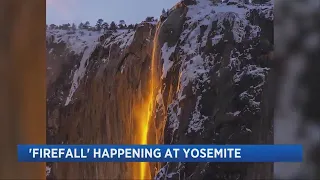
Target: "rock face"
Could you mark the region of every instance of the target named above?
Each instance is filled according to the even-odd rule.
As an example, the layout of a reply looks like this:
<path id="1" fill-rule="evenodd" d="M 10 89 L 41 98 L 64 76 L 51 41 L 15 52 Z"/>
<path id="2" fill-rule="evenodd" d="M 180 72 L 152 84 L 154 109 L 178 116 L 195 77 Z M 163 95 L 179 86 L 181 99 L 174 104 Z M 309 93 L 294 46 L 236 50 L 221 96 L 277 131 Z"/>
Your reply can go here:
<path id="1" fill-rule="evenodd" d="M 269 85 L 265 85 L 270 66 L 273 47 L 273 3 L 251 4 L 236 1 L 223 3 L 207 0 L 200 1 L 183 1 L 170 10 L 169 15 L 157 23 L 141 23 L 136 30 L 120 30 L 103 34 L 96 32 L 51 30 L 47 31 L 47 89 L 47 103 L 48 143 L 81 144 L 139 144 L 143 143 L 160 144 L 273 144 L 273 125 L 269 99 L 265 96 Z M 255 179 L 272 177 L 272 164 L 260 163 L 251 164 L 193 163 L 146 164 L 146 172 L 143 177 L 140 172 L 141 165 L 129 163 L 50 163 L 52 173 L 59 179 L 88 179 L 92 178 L 105 179 L 134 179 L 155 177 L 159 179 L 228 179 Z"/>
<path id="2" fill-rule="evenodd" d="M 120 30 L 117 32 L 112 32 L 102 35 L 98 33 L 84 31 L 73 34 L 67 34 L 63 31 L 56 31 L 48 32 L 48 76 L 48 123 L 49 143 L 80 144 L 105 144 L 109 143 L 118 144 L 123 144 L 138 143 L 140 126 L 136 112 L 138 111 L 139 105 L 143 105 L 143 98 L 147 97 L 148 91 L 143 90 L 147 90 L 152 43 L 151 44 L 154 30 L 154 25 L 150 24 L 142 24 L 136 31 L 130 30 Z M 94 164 L 96 163 L 77 164 L 59 163 L 54 165 L 52 171 L 57 178 L 80 178 L 89 179 L 93 177 L 98 178 L 131 178 L 135 170 L 130 167 L 126 164 L 116 163 Z M 57 63 L 53 68 L 49 65 Z M 59 36 L 66 39 L 59 40 Z M 56 52 L 57 48 L 61 50 Z"/>
<path id="3" fill-rule="evenodd" d="M 166 124 L 164 138 L 164 144 L 261 144 L 273 142 L 271 116 L 263 110 L 263 106 L 268 106 L 268 99 L 264 99 L 263 92 L 264 84 L 269 68 L 270 53 L 273 49 L 273 26 L 272 5 L 253 6 L 240 3 L 232 3 L 214 4 L 209 1 L 201 1 L 194 5 L 188 6 L 182 28 L 171 28 L 172 36 L 176 32 L 180 34 L 179 38 L 169 37 L 163 38 L 163 75 L 161 93 L 164 108 L 158 108 L 166 110 L 164 117 Z M 254 179 L 272 177 L 272 164 L 250 164 L 194 163 L 166 163 L 158 175 L 161 180 L 165 175 L 170 178 L 210 179 L 214 177 L 221 180 L 228 176 L 232 179 L 241 178 Z M 180 9 L 176 9 L 172 12 L 167 21 L 163 23 L 164 28 L 170 26 L 170 22 L 179 16 L 173 14 Z M 173 24 L 180 24 L 180 19 L 176 19 Z"/>

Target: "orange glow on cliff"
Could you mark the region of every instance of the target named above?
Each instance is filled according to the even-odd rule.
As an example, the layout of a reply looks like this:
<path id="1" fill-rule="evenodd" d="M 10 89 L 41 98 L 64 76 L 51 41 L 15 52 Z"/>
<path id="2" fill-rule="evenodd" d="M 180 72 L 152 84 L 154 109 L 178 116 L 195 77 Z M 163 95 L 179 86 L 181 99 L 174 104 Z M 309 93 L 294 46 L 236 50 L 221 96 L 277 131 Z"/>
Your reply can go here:
<path id="1" fill-rule="evenodd" d="M 144 145 L 148 143 L 148 135 L 150 122 L 152 118 L 153 114 L 155 96 L 155 91 L 157 86 L 156 73 L 155 67 L 157 59 L 156 54 L 157 54 L 158 36 L 159 31 L 160 27 L 160 23 L 158 23 L 156 29 L 153 42 L 152 54 L 151 63 L 151 68 L 150 66 L 151 72 L 149 88 L 149 96 L 144 107 L 145 107 L 144 111 L 142 111 L 140 122 L 139 122 L 141 126 L 141 136 L 139 140 L 139 144 L 143 144 Z M 151 179 L 151 177 L 149 163 L 145 162 L 141 162 L 143 163 L 140 163 L 140 172 L 139 179 Z"/>

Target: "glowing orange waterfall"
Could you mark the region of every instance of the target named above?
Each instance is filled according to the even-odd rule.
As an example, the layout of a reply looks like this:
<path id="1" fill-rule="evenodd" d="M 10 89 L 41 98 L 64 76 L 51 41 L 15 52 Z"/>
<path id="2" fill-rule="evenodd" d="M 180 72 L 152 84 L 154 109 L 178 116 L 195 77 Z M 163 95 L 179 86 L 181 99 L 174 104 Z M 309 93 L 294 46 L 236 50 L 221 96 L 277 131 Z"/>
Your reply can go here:
<path id="1" fill-rule="evenodd" d="M 150 122 L 152 119 L 154 107 L 155 93 L 155 92 L 157 85 L 156 64 L 157 59 L 156 55 L 157 53 L 158 39 L 158 35 L 160 27 L 160 23 L 158 23 L 156 27 L 156 29 L 153 42 L 152 54 L 151 63 L 151 68 L 150 66 L 151 73 L 149 87 L 149 96 L 144 107 L 146 108 L 141 116 L 140 122 L 139 122 L 141 126 L 141 135 L 139 144 L 143 144 L 144 145 L 148 143 L 148 135 Z M 145 162 L 141 162 L 143 163 L 140 163 L 140 172 L 139 179 L 151 179 L 151 177 L 149 163 Z"/>

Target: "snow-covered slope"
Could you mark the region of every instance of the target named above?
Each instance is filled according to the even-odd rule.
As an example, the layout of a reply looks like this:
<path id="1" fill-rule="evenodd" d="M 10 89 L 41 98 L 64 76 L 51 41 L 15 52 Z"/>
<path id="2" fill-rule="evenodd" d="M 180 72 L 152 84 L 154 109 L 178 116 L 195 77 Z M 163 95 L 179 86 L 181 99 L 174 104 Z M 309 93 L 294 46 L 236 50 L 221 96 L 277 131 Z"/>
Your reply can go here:
<path id="1" fill-rule="evenodd" d="M 96 49 L 97 45 L 101 45 L 105 47 L 112 46 L 112 44 L 118 45 L 122 50 L 131 44 L 134 34 L 134 30 L 119 30 L 115 32 L 111 31 L 105 35 L 100 32 L 96 31 L 78 30 L 73 31 L 65 30 L 48 30 L 46 34 L 47 38 L 47 43 L 59 44 L 61 43 L 66 45 L 66 50 L 82 58 L 80 60 L 72 70 L 71 77 L 72 75 L 72 84 L 69 92 L 64 104 L 68 105 L 72 99 L 74 92 L 78 89 L 79 85 L 87 70 L 88 62 L 90 57 L 95 49 Z M 54 52 L 54 48 L 49 48 L 49 54 Z M 103 61 L 108 61 L 108 59 L 103 59 Z M 51 70 L 53 68 L 47 67 Z M 102 39 L 106 36 L 106 39 Z"/>

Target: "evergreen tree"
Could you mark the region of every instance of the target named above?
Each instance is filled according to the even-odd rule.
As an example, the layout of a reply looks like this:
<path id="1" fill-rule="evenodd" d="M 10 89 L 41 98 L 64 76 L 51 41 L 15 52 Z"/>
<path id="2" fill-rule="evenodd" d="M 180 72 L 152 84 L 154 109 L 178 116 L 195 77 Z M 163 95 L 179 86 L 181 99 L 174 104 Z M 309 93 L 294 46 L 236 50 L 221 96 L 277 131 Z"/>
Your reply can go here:
<path id="1" fill-rule="evenodd" d="M 59 25 L 60 29 L 65 30 L 70 30 L 71 28 L 71 27 L 70 23 L 66 23 L 68 24 L 62 24 L 60 27 Z"/>
<path id="2" fill-rule="evenodd" d="M 98 20 L 95 27 L 97 31 L 101 31 L 102 27 L 103 19 L 98 19 Z"/>
<path id="3" fill-rule="evenodd" d="M 124 20 L 120 20 L 119 23 L 118 27 L 120 28 L 118 29 L 124 29 L 125 27 L 125 21 Z"/>
<path id="4" fill-rule="evenodd" d="M 83 29 L 84 24 L 82 22 L 78 25 L 78 29 Z"/>
<path id="5" fill-rule="evenodd" d="M 54 30 L 52 29 L 57 29 L 58 28 L 57 25 L 54 24 L 50 24 L 49 27 L 49 29 Z"/>
<path id="6" fill-rule="evenodd" d="M 117 28 L 117 26 L 113 20 L 110 25 L 110 28 L 108 29 L 112 30 L 116 30 Z"/>
<path id="7" fill-rule="evenodd" d="M 138 24 L 135 24 L 134 26 L 134 30 L 136 30 L 138 26 Z"/>
<path id="8" fill-rule="evenodd" d="M 77 29 L 75 24 L 73 23 L 71 27 L 72 30 L 75 31 Z"/>
<path id="9" fill-rule="evenodd" d="M 119 23 L 120 24 L 125 25 L 126 24 L 124 20 L 120 20 Z"/>
<path id="10" fill-rule="evenodd" d="M 106 22 L 105 22 L 101 25 L 103 30 L 105 31 L 109 29 L 109 24 Z"/>
<path id="11" fill-rule="evenodd" d="M 90 25 L 90 22 L 88 21 L 87 20 L 83 26 L 83 29 L 89 29 Z"/>
<path id="12" fill-rule="evenodd" d="M 134 28 L 133 24 L 129 24 L 131 25 L 128 25 L 128 29 L 134 29 Z"/>
<path id="13" fill-rule="evenodd" d="M 153 22 L 154 21 L 154 17 L 147 17 L 145 21 L 148 22 Z"/>

